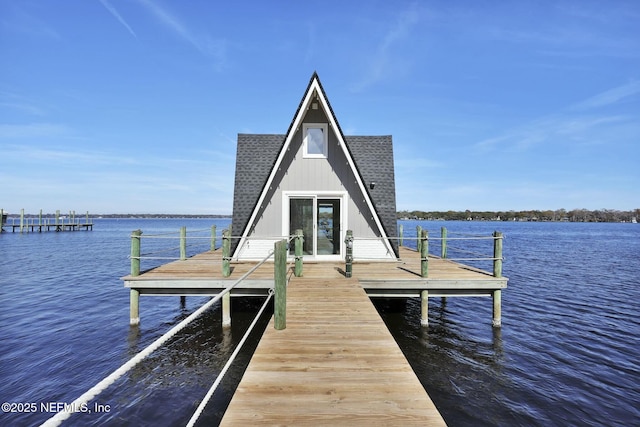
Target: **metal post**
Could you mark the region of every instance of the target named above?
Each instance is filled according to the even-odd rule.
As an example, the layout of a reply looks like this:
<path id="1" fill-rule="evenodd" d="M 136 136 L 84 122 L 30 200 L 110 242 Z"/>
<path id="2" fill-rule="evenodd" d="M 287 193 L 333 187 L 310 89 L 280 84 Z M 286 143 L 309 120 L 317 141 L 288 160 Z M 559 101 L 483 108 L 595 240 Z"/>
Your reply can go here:
<path id="1" fill-rule="evenodd" d="M 494 277 L 498 278 L 502 277 L 502 262 L 503 254 L 502 256 L 503 248 L 503 236 L 501 232 L 496 231 L 493 233 L 494 241 L 494 252 L 493 273 Z"/>
<path id="2" fill-rule="evenodd" d="M 186 226 L 182 226 L 180 230 L 180 260 L 186 260 Z"/>
<path id="3" fill-rule="evenodd" d="M 421 277 L 425 278 L 428 277 L 428 230 L 421 230 L 421 234 L 418 240 L 420 243 L 420 248 L 421 270 Z"/>
<path id="4" fill-rule="evenodd" d="M 223 230 L 222 241 L 222 271 L 223 277 L 229 277 L 231 273 L 230 262 L 231 258 L 230 257 L 231 239 L 230 230 Z"/>
<path id="5" fill-rule="evenodd" d="M 274 274 L 275 290 L 274 313 L 274 327 L 278 330 L 282 330 L 286 328 L 286 272 L 287 250 L 287 240 L 282 240 L 274 243 Z"/>
<path id="6" fill-rule="evenodd" d="M 131 257 L 130 255 L 131 263 L 131 276 L 138 276 L 140 273 L 140 252 L 141 244 L 140 239 L 142 234 L 142 230 L 136 230 L 132 232 L 131 239 Z"/>
<path id="7" fill-rule="evenodd" d="M 441 230 L 441 258 L 446 260 L 447 256 L 447 231 L 446 227 L 442 227 Z"/>
<path id="8" fill-rule="evenodd" d="M 303 229 L 296 229 L 295 232 L 294 244 L 295 266 L 294 273 L 296 277 L 301 277 L 303 272 Z"/>
<path id="9" fill-rule="evenodd" d="M 353 249 L 353 230 L 347 230 L 346 235 L 345 241 L 346 245 L 346 250 L 345 263 L 346 261 L 345 270 L 345 278 L 352 278 Z"/>

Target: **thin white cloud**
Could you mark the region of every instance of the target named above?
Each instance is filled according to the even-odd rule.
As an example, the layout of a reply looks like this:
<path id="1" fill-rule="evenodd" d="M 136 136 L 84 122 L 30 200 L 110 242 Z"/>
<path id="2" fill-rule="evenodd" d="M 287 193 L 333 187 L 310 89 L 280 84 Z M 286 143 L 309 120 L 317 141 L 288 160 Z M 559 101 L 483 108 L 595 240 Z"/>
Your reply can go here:
<path id="1" fill-rule="evenodd" d="M 45 123 L 32 123 L 30 124 L 21 125 L 9 124 L 0 124 L 0 139 L 32 138 L 35 137 L 48 137 L 71 136 L 73 132 L 70 128 L 64 125 Z"/>
<path id="2" fill-rule="evenodd" d="M 401 58 L 398 58 L 393 55 L 395 47 L 408 37 L 414 26 L 418 23 L 420 16 L 418 9 L 415 5 L 411 5 L 409 8 L 401 12 L 398 16 L 394 26 L 388 30 L 371 56 L 372 60 L 367 67 L 367 71 L 362 79 L 353 87 L 353 91 L 358 92 L 373 84 L 385 78 L 395 70 L 402 62 Z"/>
<path id="3" fill-rule="evenodd" d="M 108 2 L 108 0 L 99 0 L 106 9 L 125 27 L 131 35 L 132 34 L 137 39 L 137 35 L 131 27 L 124 19 L 115 8 L 115 7 Z"/>
<path id="4" fill-rule="evenodd" d="M 596 95 L 574 106 L 573 109 L 578 110 L 602 107 L 619 102 L 626 98 L 640 94 L 640 81 L 633 81 L 629 83 L 621 86 L 619 86 Z"/>
<path id="5" fill-rule="evenodd" d="M 141 4 L 145 6 L 158 20 L 160 23 L 177 35 L 182 39 L 190 44 L 203 54 L 216 60 L 216 65 L 219 69 L 224 65 L 226 52 L 226 44 L 224 40 L 214 39 L 207 34 L 201 35 L 197 35 L 176 17 L 155 3 L 150 0 L 139 0 Z"/>

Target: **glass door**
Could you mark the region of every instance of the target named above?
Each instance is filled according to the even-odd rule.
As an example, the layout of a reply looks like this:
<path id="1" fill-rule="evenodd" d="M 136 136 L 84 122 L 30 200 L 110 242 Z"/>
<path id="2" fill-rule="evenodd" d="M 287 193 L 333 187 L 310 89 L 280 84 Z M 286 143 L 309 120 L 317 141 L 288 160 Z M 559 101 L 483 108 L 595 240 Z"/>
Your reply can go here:
<path id="1" fill-rule="evenodd" d="M 289 228 L 289 236 L 296 232 L 294 231 L 302 228 L 304 237 L 303 248 L 303 255 L 314 255 L 314 239 L 310 237 L 314 235 L 314 198 L 291 198 L 290 201 Z"/>
<path id="2" fill-rule="evenodd" d="M 341 255 L 341 198 L 293 197 L 289 198 L 289 234 L 291 235 L 298 229 L 302 229 L 304 235 L 303 254 L 312 256 Z"/>
<path id="3" fill-rule="evenodd" d="M 341 243 L 340 240 L 340 199 L 317 199 L 317 223 L 316 246 L 318 255 L 339 255 Z"/>

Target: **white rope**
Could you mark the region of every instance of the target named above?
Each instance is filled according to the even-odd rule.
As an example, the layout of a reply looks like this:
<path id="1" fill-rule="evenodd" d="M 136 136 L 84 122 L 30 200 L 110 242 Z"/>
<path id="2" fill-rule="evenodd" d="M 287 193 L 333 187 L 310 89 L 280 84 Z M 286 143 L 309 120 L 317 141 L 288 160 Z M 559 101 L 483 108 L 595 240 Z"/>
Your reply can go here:
<path id="1" fill-rule="evenodd" d="M 252 331 L 265 309 L 273 294 L 273 289 L 270 289 L 269 294 L 266 300 L 246 332 L 236 347 L 236 348 L 223 368 L 207 393 L 192 416 L 187 425 L 187 427 L 193 427 L 202 413 L 209 401 L 215 391 L 242 348 L 249 335 Z"/>
<path id="2" fill-rule="evenodd" d="M 140 362 L 158 348 L 207 310 L 224 295 L 252 273 L 268 259 L 273 255 L 274 251 L 271 251 L 266 257 L 241 277 L 222 291 L 212 299 L 152 343 L 124 364 L 78 398 L 69 405 L 70 411 L 60 411 L 41 425 L 45 427 L 54 426 L 58 426 L 94 398 Z"/>

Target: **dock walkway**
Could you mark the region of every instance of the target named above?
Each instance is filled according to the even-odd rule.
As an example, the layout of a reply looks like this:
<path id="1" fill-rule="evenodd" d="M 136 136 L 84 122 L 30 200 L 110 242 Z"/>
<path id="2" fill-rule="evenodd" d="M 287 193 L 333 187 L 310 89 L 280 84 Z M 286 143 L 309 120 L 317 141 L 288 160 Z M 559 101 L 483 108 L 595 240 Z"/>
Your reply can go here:
<path id="1" fill-rule="evenodd" d="M 325 279 L 292 277 L 287 289 L 287 309 L 286 330 L 274 330 L 272 319 L 261 340 L 223 418 L 221 425 L 348 425 L 352 426 L 397 425 L 441 426 L 445 423 L 357 279 Z"/>

